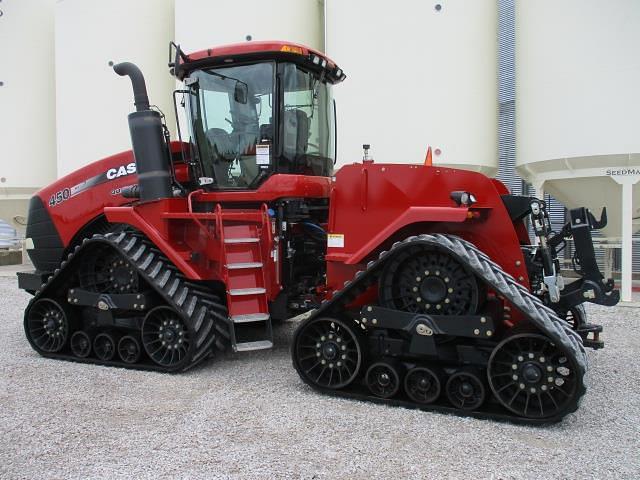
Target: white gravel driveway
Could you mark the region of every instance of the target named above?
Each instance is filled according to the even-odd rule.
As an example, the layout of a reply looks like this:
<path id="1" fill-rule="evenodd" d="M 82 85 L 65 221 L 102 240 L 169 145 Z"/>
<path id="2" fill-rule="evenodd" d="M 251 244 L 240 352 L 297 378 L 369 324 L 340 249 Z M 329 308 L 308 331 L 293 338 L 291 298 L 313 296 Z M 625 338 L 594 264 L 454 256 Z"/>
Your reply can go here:
<path id="1" fill-rule="evenodd" d="M 241 354 L 210 362 L 181 376 L 85 365 L 44 359 L 31 350 L 22 331 L 22 311 L 29 298 L 12 278 L 0 278 L 0 478 L 57 478 L 307 478 L 503 478 L 640 478 L 640 309 L 589 307 L 593 319 L 605 324 L 606 349 L 590 353 L 589 389 L 578 412 L 566 418 L 561 424 L 545 427 L 527 427 L 322 397 L 302 384 L 291 365 L 287 343 L 294 325 L 289 322 L 277 328 L 275 350 Z"/>

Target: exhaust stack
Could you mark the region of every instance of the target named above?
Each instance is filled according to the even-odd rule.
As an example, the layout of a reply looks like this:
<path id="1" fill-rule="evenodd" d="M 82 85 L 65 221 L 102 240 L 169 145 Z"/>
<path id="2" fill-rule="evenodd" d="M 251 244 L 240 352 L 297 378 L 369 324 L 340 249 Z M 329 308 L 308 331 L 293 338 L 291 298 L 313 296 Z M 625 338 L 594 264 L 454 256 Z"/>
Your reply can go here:
<path id="1" fill-rule="evenodd" d="M 129 76 L 132 85 L 136 110 L 128 115 L 128 121 L 133 151 L 136 163 L 140 196 L 142 203 L 172 197 L 172 182 L 160 113 L 150 109 L 149 101 L 143 74 L 135 64 L 128 62 L 113 65 L 114 72 L 121 76 Z"/>

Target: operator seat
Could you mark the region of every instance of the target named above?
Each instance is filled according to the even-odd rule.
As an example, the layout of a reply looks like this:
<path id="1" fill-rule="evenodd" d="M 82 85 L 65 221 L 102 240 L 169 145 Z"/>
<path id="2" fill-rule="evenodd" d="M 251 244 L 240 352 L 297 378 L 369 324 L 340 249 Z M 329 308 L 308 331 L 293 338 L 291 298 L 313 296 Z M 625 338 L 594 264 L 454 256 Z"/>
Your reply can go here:
<path id="1" fill-rule="evenodd" d="M 309 138 L 309 119 L 306 113 L 299 109 L 292 109 L 284 112 L 283 121 L 284 125 L 283 146 L 283 157 L 289 164 L 289 171 L 292 173 L 298 173 L 301 168 L 304 167 L 303 161 L 306 154 Z"/>
<path id="2" fill-rule="evenodd" d="M 227 161 L 233 161 L 237 155 L 237 142 L 234 142 L 230 134 L 221 128 L 212 128 L 206 131 L 206 136 L 210 144 L 223 159 Z"/>

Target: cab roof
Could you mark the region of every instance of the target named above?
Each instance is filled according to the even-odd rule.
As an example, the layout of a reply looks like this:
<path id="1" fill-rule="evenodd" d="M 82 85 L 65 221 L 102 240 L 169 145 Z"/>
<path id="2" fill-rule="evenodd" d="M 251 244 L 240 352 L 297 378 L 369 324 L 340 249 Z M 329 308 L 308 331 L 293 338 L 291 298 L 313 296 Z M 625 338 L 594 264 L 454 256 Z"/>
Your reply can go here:
<path id="1" fill-rule="evenodd" d="M 182 80 L 192 70 L 229 64 L 262 60 L 275 60 L 290 61 L 301 65 L 313 71 L 320 73 L 324 71 L 326 80 L 332 83 L 338 83 L 346 78 L 345 74 L 334 62 L 321 52 L 306 46 L 292 42 L 278 41 L 247 41 L 247 42 L 225 45 L 198 51 L 181 56 L 178 65 L 174 66 L 174 74 Z"/>

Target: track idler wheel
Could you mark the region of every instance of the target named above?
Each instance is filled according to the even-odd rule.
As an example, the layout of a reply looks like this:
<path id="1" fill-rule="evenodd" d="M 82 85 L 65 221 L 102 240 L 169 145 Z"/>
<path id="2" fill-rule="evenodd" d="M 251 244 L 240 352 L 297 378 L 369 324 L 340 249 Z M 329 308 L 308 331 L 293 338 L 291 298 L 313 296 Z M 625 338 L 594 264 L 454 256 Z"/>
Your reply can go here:
<path id="1" fill-rule="evenodd" d="M 97 358 L 103 361 L 108 361 L 112 360 L 115 354 L 116 348 L 116 341 L 112 335 L 108 333 L 99 333 L 95 338 L 93 344 L 93 349 L 95 354 Z"/>
<path id="2" fill-rule="evenodd" d="M 374 395 L 381 398 L 390 398 L 398 393 L 401 383 L 400 374 L 396 365 L 382 361 L 371 365 L 367 371 L 365 377 L 366 384 L 370 392 Z"/>
<path id="3" fill-rule="evenodd" d="M 295 334 L 292 348 L 293 362 L 298 373 L 308 382 L 322 388 L 335 389 L 341 389 L 352 383 L 360 372 L 363 356 L 363 351 L 355 329 L 353 325 L 344 321 L 332 318 L 320 317 L 301 324 Z"/>
<path id="4" fill-rule="evenodd" d="M 191 350 L 192 344 L 188 330 L 180 314 L 170 307 L 160 306 L 151 310 L 146 316 L 142 325 L 142 340 L 144 349 L 154 363 L 167 368 L 177 369 L 191 357 Z"/>
<path id="5" fill-rule="evenodd" d="M 49 353 L 54 353 L 59 351 L 64 347 L 67 342 L 69 331 L 69 320 L 66 312 L 58 302 L 48 298 L 43 298 L 38 300 L 30 307 L 25 319 L 25 329 L 28 340 L 34 347 L 38 351 Z"/>
<path id="6" fill-rule="evenodd" d="M 70 347 L 73 354 L 77 357 L 81 358 L 85 358 L 89 356 L 91 352 L 91 348 L 92 344 L 91 340 L 89 336 L 86 332 L 82 331 L 77 331 L 71 336 L 70 343 Z"/>
<path id="7" fill-rule="evenodd" d="M 440 376 L 434 370 L 424 367 L 414 367 L 406 374 L 404 382 L 404 388 L 407 395 L 411 400 L 419 404 L 429 404 L 435 402 L 441 394 L 441 385 Z"/>
<path id="8" fill-rule="evenodd" d="M 555 345 L 545 336 L 538 334 L 520 334 L 506 338 L 493 351 L 489 361 L 488 374 L 490 386 L 495 396 L 504 407 L 517 415 L 528 418 L 547 418 L 562 415 L 565 410 L 576 401 L 578 389 L 577 367 L 571 356 Z"/>
<path id="9" fill-rule="evenodd" d="M 142 352 L 140 342 L 134 337 L 130 335 L 122 337 L 118 343 L 118 353 L 123 362 L 130 364 L 134 364 L 138 362 L 141 356 Z"/>
<path id="10" fill-rule="evenodd" d="M 448 380 L 445 388 L 447 397 L 450 403 L 457 408 L 470 411 L 478 409 L 484 403 L 486 396 L 486 389 L 482 380 L 479 376 L 472 372 L 462 371 L 453 374 Z"/>

